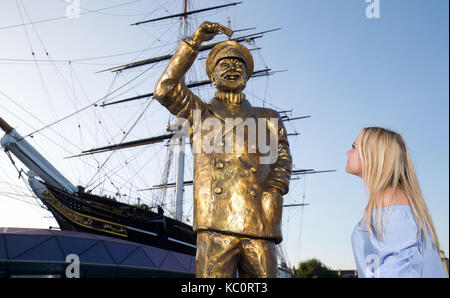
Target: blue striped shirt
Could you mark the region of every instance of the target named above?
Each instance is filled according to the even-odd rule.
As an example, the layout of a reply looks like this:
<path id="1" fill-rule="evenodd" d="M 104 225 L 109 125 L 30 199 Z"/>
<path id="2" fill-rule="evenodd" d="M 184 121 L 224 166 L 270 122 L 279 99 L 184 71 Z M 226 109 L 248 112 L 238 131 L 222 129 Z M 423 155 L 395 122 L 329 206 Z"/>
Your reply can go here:
<path id="1" fill-rule="evenodd" d="M 424 277 L 431 278 L 442 277 L 447 277 L 437 249 L 432 245 L 432 238 L 427 229 L 426 244 L 421 230 L 417 238 L 417 226 L 416 221 L 410 206 L 406 205 L 393 205 L 391 209 L 386 226 L 384 228 L 385 218 L 389 207 L 382 207 L 381 217 L 384 229 L 381 239 L 377 238 L 376 233 L 369 234 L 364 223 L 361 228 L 361 220 L 354 230 L 351 238 L 354 256 L 358 272 L 358 277 L 370 278 L 381 277 L 419 278 Z M 373 215 L 375 220 L 378 210 L 375 210 Z"/>

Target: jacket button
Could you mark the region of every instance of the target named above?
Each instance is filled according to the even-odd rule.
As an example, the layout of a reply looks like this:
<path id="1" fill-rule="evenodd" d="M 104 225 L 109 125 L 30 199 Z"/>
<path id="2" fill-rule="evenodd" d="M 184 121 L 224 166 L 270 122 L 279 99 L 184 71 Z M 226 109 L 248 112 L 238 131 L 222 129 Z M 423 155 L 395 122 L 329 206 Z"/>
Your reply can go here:
<path id="1" fill-rule="evenodd" d="M 250 169 L 252 173 L 256 173 L 257 169 L 253 167 Z"/>
<path id="2" fill-rule="evenodd" d="M 219 162 L 221 161 L 217 162 L 216 167 L 216 168 L 220 169 L 224 168 L 224 166 L 223 162 Z"/>
<path id="3" fill-rule="evenodd" d="M 218 194 L 222 193 L 222 188 L 220 187 L 215 187 L 214 190 L 215 193 Z"/>

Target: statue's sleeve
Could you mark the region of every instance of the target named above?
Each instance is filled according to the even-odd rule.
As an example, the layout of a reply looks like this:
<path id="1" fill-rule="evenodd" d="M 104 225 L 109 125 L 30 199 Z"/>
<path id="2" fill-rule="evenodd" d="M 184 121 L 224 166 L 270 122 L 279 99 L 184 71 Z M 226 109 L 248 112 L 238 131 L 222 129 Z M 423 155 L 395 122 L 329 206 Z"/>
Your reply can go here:
<path id="1" fill-rule="evenodd" d="M 278 147 L 277 154 L 278 154 L 276 162 L 272 164 L 270 174 L 266 184 L 267 188 L 276 188 L 280 193 L 282 195 L 286 194 L 289 190 L 289 183 L 291 175 L 292 169 L 292 158 L 290 152 L 288 139 L 286 130 L 280 116 L 278 114 Z"/>
<path id="2" fill-rule="evenodd" d="M 191 125 L 192 123 L 192 117 L 194 109 L 204 110 L 207 104 L 202 101 L 185 86 L 184 81 L 184 77 L 187 72 L 194 62 L 198 54 L 198 49 L 182 39 L 177 50 L 171 59 L 157 83 L 154 92 L 154 97 L 173 114 L 178 117 L 187 119 Z"/>

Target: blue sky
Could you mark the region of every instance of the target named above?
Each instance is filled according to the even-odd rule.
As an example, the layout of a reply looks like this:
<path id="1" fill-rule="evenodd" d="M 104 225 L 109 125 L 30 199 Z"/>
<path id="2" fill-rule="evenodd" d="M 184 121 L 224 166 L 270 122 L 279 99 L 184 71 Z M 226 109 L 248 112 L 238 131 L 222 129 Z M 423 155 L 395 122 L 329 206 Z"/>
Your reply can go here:
<path id="1" fill-rule="evenodd" d="M 362 128 L 368 126 L 380 126 L 392 129 L 403 135 L 409 147 L 426 202 L 435 224 L 444 254 L 449 255 L 449 179 L 448 49 L 448 1 L 402 0 L 380 0 L 380 19 L 368 19 L 365 14 L 367 3 L 363 0 L 323 0 L 281 1 L 249 0 L 235 7 L 223 10 L 220 14 L 204 13 L 191 23 L 190 32 L 204 20 L 226 22 L 229 15 L 233 29 L 253 27 L 264 30 L 281 27 L 280 31 L 267 34 L 256 44 L 263 49 L 254 53 L 258 68 L 266 65 L 275 70 L 285 69 L 289 71 L 251 82 L 245 92 L 253 105 L 261 105 L 260 97 L 264 97 L 268 106 L 294 110 L 293 116 L 309 115 L 313 117 L 287 124 L 288 131 L 298 131 L 300 136 L 290 139 L 295 168 L 336 169 L 333 173 L 304 176 L 300 181 L 292 183 L 286 202 L 297 203 L 304 199 L 308 206 L 284 210 L 284 250 L 291 265 L 314 256 L 334 269 L 354 269 L 350 238 L 353 228 L 361 217 L 367 200 L 360 179 L 345 173 L 346 152 Z M 44 85 L 34 64 L 0 60 L 0 89 L 46 124 L 104 96 L 110 88 L 113 75 L 109 73 L 94 74 L 100 69 L 138 59 L 161 55 L 176 48 L 176 43 L 161 47 L 178 33 L 179 26 L 176 20 L 139 28 L 128 25 L 145 17 L 157 17 L 167 13 L 178 13 L 181 7 L 180 1 L 143 1 L 97 13 L 84 14 L 78 19 L 64 19 L 36 24 L 35 29 L 53 60 L 68 60 L 109 55 L 152 48 L 141 53 L 94 60 L 80 61 L 69 66 L 63 63 L 56 64 L 61 76 L 50 65 L 41 65 Z M 21 23 L 15 0 L 4 0 L 0 5 L 0 59 L 31 59 L 30 48 L 23 27 L 3 28 Z M 56 224 L 42 208 L 1 195 L 10 190 L 4 183 L 0 189 L 0 226 L 46 227 Z M 62 159 L 68 154 L 37 135 L 32 141 L 73 183 L 88 182 L 89 173 L 81 178 L 76 161 Z M 0 115 L 25 134 L 33 130 L 25 122 L 36 128 L 44 126 L 0 94 Z M 35 20 L 64 16 L 67 4 L 58 0 L 35 1 L 22 0 L 31 18 Z M 133 137 L 143 137 L 161 132 L 167 122 L 167 114 L 155 103 Z M 124 116 L 126 122 L 113 124 L 107 130 L 113 136 L 107 140 L 119 140 L 113 131 L 119 127 L 128 127 L 133 115 L 142 110 L 143 103 L 135 103 L 122 108 L 113 108 L 101 119 L 111 123 Z M 0 180 L 23 186 L 5 154 L 0 154 Z M 36 59 L 47 59 L 33 28 L 27 25 L 30 42 L 36 53 Z M 128 1 L 96 1 L 80 0 L 81 7 L 95 9 L 124 3 Z M 106 143 L 100 131 L 92 128 L 93 143 L 83 138 L 83 150 Z M 156 78 L 149 78 L 127 94 L 151 92 Z M 54 127 L 65 134 L 76 126 L 77 116 Z M 134 70 L 117 78 L 112 86 L 117 87 L 140 73 Z M 67 90 L 71 84 L 77 85 L 74 74 L 79 76 L 83 89 L 78 86 L 73 99 Z M 210 6 L 209 1 L 192 1 L 193 9 Z M 205 100 L 212 94 L 210 90 L 198 90 Z M 52 131 L 46 130 L 42 136 L 58 139 Z M 204 76 L 201 63 L 195 72 L 200 78 Z M 163 66 L 150 70 L 157 78 Z M 61 141 L 74 154 L 79 149 Z M 85 112 L 94 118 L 99 116 L 92 109 Z M 80 141 L 76 132 L 71 138 L 75 143 Z M 62 87 L 61 80 L 66 80 L 67 88 Z M 232 1 L 217 1 L 218 5 Z M 143 179 L 153 179 L 148 173 Z"/>

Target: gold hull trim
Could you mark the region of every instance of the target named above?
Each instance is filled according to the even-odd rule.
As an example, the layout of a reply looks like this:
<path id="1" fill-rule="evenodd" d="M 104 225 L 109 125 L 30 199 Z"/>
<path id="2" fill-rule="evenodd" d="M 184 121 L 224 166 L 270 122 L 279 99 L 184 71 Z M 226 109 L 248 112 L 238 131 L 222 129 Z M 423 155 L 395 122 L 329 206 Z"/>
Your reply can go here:
<path id="1" fill-rule="evenodd" d="M 101 209 L 105 211 L 110 212 L 116 215 L 124 217 L 131 217 L 138 220 L 140 219 L 144 219 L 144 217 L 128 212 L 128 211 L 113 207 L 100 203 L 88 200 L 84 201 L 94 207 Z M 63 192 L 57 189 L 55 189 L 56 191 L 61 193 L 74 199 L 81 202 L 82 200 L 79 198 L 70 194 L 66 193 Z"/>
<path id="2" fill-rule="evenodd" d="M 43 199 L 66 218 L 70 221 L 81 226 L 91 229 L 103 232 L 120 236 L 127 238 L 127 230 L 126 226 L 118 224 L 94 217 L 86 215 L 84 215 L 72 210 L 61 203 L 55 198 L 51 192 L 47 191 L 43 193 Z M 103 228 L 95 227 L 94 222 L 97 226 L 101 226 Z"/>

